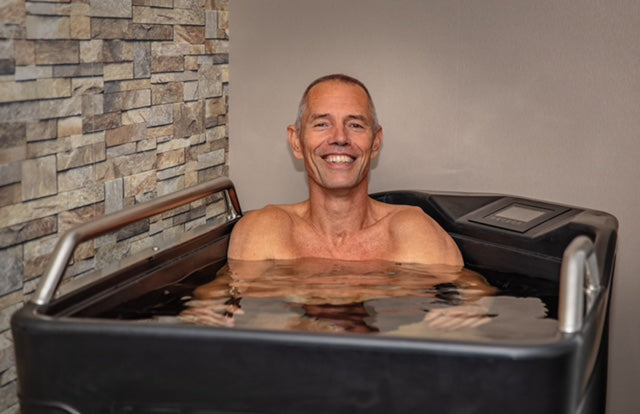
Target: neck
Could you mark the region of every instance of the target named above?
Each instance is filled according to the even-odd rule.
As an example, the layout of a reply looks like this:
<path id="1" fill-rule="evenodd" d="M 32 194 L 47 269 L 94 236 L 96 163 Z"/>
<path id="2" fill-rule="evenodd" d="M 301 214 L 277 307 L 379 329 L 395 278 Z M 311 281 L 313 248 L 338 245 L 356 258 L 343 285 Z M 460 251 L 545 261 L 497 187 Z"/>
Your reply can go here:
<path id="1" fill-rule="evenodd" d="M 309 219 L 318 232 L 333 240 L 341 239 L 359 231 L 373 223 L 371 207 L 372 201 L 368 194 L 368 186 L 365 179 L 361 185 L 351 189 L 329 190 L 310 183 L 309 213 Z"/>

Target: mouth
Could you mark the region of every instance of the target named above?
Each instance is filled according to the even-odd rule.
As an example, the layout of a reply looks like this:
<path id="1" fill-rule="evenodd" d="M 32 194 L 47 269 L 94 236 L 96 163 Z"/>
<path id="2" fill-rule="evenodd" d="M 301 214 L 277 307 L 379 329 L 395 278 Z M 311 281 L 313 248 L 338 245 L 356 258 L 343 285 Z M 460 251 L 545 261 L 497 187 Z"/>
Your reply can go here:
<path id="1" fill-rule="evenodd" d="M 342 154 L 331 154 L 323 157 L 321 158 L 327 162 L 335 164 L 350 164 L 354 162 L 355 158 L 348 155 Z"/>

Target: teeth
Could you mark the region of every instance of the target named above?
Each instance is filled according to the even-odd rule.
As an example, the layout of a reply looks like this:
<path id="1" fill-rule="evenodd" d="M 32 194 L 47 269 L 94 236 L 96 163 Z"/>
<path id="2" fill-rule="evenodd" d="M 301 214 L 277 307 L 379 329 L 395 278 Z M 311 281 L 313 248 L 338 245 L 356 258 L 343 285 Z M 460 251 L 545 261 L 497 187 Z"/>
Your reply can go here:
<path id="1" fill-rule="evenodd" d="M 324 158 L 327 162 L 336 163 L 350 163 L 354 161 L 355 160 L 351 157 L 347 155 L 329 155 Z"/>

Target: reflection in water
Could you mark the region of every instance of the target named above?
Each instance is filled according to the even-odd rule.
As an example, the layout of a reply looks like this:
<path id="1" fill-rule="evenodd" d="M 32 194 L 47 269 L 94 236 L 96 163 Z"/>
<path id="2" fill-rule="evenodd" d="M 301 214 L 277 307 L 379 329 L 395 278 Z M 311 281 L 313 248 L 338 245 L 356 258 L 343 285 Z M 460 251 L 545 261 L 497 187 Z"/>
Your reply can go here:
<path id="1" fill-rule="evenodd" d="M 184 322 L 237 328 L 291 330 L 313 332 L 375 333 L 380 335 L 420 338 L 452 338 L 480 340 L 549 338 L 554 336 L 557 324 L 555 320 L 545 318 L 548 312 L 540 299 L 503 296 L 479 274 L 470 270 L 444 266 L 405 264 L 381 261 L 345 262 L 322 259 L 303 259 L 280 261 L 229 261 L 212 281 L 196 288 L 178 318 Z"/>

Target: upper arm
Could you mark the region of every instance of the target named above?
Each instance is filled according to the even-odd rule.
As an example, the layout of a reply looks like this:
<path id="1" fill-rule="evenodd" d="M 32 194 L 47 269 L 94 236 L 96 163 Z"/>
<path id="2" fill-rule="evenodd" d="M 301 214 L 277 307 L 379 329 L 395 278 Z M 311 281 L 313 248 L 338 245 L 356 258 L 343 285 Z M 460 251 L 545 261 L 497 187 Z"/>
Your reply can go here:
<path id="1" fill-rule="evenodd" d="M 449 234 L 434 220 L 417 207 L 406 207 L 395 215 L 392 225 L 392 234 L 398 239 L 402 254 L 406 256 L 403 261 L 427 264 L 443 264 L 457 266 L 463 266 L 463 258 L 457 246 Z"/>

